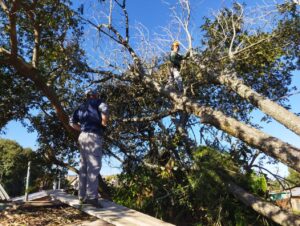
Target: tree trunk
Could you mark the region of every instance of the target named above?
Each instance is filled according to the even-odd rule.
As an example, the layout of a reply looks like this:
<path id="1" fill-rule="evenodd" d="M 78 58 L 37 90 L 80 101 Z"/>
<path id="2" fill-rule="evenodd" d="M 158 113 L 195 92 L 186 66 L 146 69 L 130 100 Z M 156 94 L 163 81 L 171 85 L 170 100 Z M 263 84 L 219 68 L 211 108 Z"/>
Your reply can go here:
<path id="1" fill-rule="evenodd" d="M 280 105 L 273 101 L 261 95 L 253 90 L 249 87 L 244 84 L 242 80 L 238 79 L 234 74 L 231 75 L 221 74 L 214 79 L 221 84 L 232 89 L 232 90 L 258 108 L 266 114 L 272 117 L 280 123 L 290 130 L 294 132 L 298 135 L 300 135 L 300 118 Z"/>
<path id="2" fill-rule="evenodd" d="M 262 151 L 266 154 L 273 157 L 278 160 L 284 163 L 290 167 L 300 172 L 300 149 L 293 146 L 267 134 L 253 127 L 243 123 L 233 118 L 226 116 L 222 112 L 214 110 L 209 107 L 203 107 L 196 103 L 191 101 L 186 101 L 185 108 L 190 112 L 200 117 L 202 123 L 206 123 L 212 125 L 217 128 L 241 140 L 246 143 L 250 146 L 258 149 Z"/>
<path id="3" fill-rule="evenodd" d="M 251 194 L 246 191 L 242 188 L 240 187 L 236 184 L 230 181 L 226 183 L 228 189 L 230 193 L 234 195 L 235 197 L 246 205 L 251 207 L 253 210 L 266 217 L 281 225 L 292 226 L 296 226 L 300 225 L 300 216 L 295 215 L 286 211 L 275 205 Z"/>
<path id="4" fill-rule="evenodd" d="M 161 85 L 154 81 L 150 78 L 145 76 L 144 81 L 149 85 L 154 86 L 157 91 L 166 96 L 172 100 L 174 105 L 177 109 L 186 111 L 199 117 L 202 123 L 206 123 L 211 125 L 239 139 L 247 144 L 252 147 L 256 148 L 260 150 L 266 154 L 273 157 L 299 172 L 300 172 L 300 149 L 293 146 L 267 134 L 257 129 L 243 123 L 233 118 L 227 116 L 221 112 L 213 109 L 209 107 L 204 107 L 197 103 L 197 102 L 190 99 L 185 96 L 181 96 L 181 94 L 164 89 Z"/>

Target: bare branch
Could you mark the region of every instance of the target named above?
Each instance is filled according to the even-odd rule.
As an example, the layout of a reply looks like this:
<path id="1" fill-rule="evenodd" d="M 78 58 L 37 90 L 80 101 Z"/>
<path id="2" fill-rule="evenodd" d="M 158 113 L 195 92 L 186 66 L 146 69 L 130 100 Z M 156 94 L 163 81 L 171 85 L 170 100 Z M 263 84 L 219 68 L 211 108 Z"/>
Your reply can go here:
<path id="1" fill-rule="evenodd" d="M 272 39 L 276 37 L 276 35 L 270 35 L 269 37 L 261 39 L 256 42 L 249 45 L 240 50 L 238 50 L 234 52 L 231 55 L 231 59 L 234 56 L 239 54 L 251 48 L 256 46 L 257 45 L 258 45 L 263 42 L 267 41 L 271 41 Z M 229 56 L 226 56 L 221 58 L 219 59 L 222 60 L 228 57 Z"/>
<path id="2" fill-rule="evenodd" d="M 147 122 L 159 120 L 165 117 L 175 113 L 179 111 L 177 110 L 172 110 L 164 112 L 157 114 L 153 114 L 152 116 L 144 117 L 138 117 L 130 118 L 126 119 L 126 118 L 121 121 L 124 122 Z"/>
<path id="3" fill-rule="evenodd" d="M 188 44 L 187 48 L 181 40 L 181 43 L 182 47 L 186 50 L 191 50 L 193 46 L 192 45 L 192 36 L 190 32 L 190 24 L 191 14 L 190 1 L 188 0 L 178 0 L 178 4 L 180 8 L 181 12 L 181 15 L 177 10 L 179 9 L 176 7 L 171 7 L 170 9 L 172 13 L 172 16 L 173 20 L 171 20 L 171 22 L 170 27 L 174 27 L 177 26 L 178 31 L 176 31 L 177 35 L 178 36 L 173 36 L 174 31 L 170 29 L 166 28 L 164 28 L 165 31 L 171 39 L 169 42 L 174 40 L 179 39 L 180 31 L 181 30 L 183 30 L 186 37 L 186 40 Z"/>
<path id="4" fill-rule="evenodd" d="M 120 7 L 122 8 L 125 18 L 125 38 L 126 42 L 129 42 L 129 18 L 128 13 L 126 7 L 126 0 L 123 0 L 123 3 L 121 4 L 117 1 L 119 0 L 115 0 L 115 1 L 119 6 Z"/>
<path id="5" fill-rule="evenodd" d="M 112 18 L 113 4 L 113 0 L 110 0 L 110 6 L 108 18 L 108 25 L 109 27 L 112 26 Z"/>
<path id="6" fill-rule="evenodd" d="M 3 10 L 7 15 L 8 16 L 9 16 L 9 12 L 10 13 L 8 8 L 5 2 L 3 1 L 5 0 L 0 0 L 0 5 Z"/>
<path id="7" fill-rule="evenodd" d="M 190 22 L 191 14 L 190 1 L 188 0 L 180 0 L 180 4 L 182 5 L 182 9 L 185 10 L 186 16 L 185 20 L 182 22 L 185 32 L 187 36 L 188 45 L 188 49 L 191 50 L 193 48 L 192 43 L 192 36 L 189 30 L 189 26 Z"/>
<path id="8" fill-rule="evenodd" d="M 280 97 L 276 99 L 273 100 L 276 101 L 277 101 L 281 99 L 287 98 L 294 95 L 300 94 L 300 91 L 296 91 L 298 92 L 294 92 Z"/>
<path id="9" fill-rule="evenodd" d="M 228 56 L 229 54 L 229 59 L 232 59 L 233 57 L 233 52 L 232 54 L 233 50 L 232 52 L 234 42 L 236 37 L 236 29 L 235 22 L 233 16 L 234 15 L 232 11 L 231 19 L 233 34 L 231 39 L 230 48 L 229 46 L 229 51 Z"/>
<path id="10" fill-rule="evenodd" d="M 250 164 L 249 162 L 248 168 L 251 169 L 252 165 L 253 167 L 254 162 L 257 158 L 259 156 L 260 152 L 259 150 L 256 150 L 255 153 L 252 158 Z"/>
<path id="11" fill-rule="evenodd" d="M 126 40 L 116 28 L 111 25 L 105 24 L 96 25 L 96 24 L 89 20 L 84 18 L 80 15 L 78 13 L 78 15 L 81 19 L 85 21 L 91 25 L 95 28 L 100 32 L 104 34 L 116 42 L 121 45 L 126 49 L 127 49 L 133 60 L 138 69 L 138 70 L 142 70 L 142 63 L 140 59 L 133 49 Z M 110 33 L 111 31 L 113 34 L 112 36 Z"/>
<path id="12" fill-rule="evenodd" d="M 40 28 L 38 24 L 35 24 L 34 27 L 34 46 L 32 58 L 32 64 L 34 68 L 37 68 L 38 67 L 39 57 L 40 38 Z"/>

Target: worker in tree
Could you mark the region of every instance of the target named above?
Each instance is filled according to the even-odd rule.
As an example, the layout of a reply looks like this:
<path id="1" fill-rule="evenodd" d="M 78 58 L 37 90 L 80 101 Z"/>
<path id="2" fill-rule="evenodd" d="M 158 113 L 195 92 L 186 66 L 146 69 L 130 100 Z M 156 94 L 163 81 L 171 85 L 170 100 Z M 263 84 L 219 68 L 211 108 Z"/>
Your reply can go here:
<path id="1" fill-rule="evenodd" d="M 167 85 L 167 87 L 173 86 L 173 88 L 175 83 L 177 87 L 180 92 L 184 91 L 183 90 L 183 85 L 182 78 L 180 74 L 181 61 L 183 60 L 183 56 L 179 54 L 180 47 L 180 43 L 178 41 L 174 41 L 172 44 L 171 48 L 170 59 L 171 64 L 170 73 Z"/>
<path id="2" fill-rule="evenodd" d="M 84 103 L 83 103 L 74 111 L 70 124 L 75 130 L 80 131 L 80 134 L 78 140 L 80 148 L 80 158 L 79 181 L 79 190 L 78 195 L 81 204 L 91 204 L 98 207 L 102 207 L 98 201 L 98 175 L 101 168 L 103 134 L 108 122 L 108 106 L 99 98 L 96 90 L 89 90 L 85 92 L 86 99 Z"/>

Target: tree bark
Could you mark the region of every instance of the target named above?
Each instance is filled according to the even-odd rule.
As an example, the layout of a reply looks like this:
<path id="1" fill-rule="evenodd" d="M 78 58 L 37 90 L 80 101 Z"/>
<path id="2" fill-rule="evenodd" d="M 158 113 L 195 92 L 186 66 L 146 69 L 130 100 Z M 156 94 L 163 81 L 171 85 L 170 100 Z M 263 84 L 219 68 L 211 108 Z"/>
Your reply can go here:
<path id="1" fill-rule="evenodd" d="M 273 157 L 278 160 L 284 163 L 290 167 L 300 172 L 300 149 L 293 146 L 267 134 L 253 127 L 243 123 L 233 118 L 227 116 L 221 112 L 213 109 L 209 107 L 205 107 L 201 106 L 197 103 L 190 100 L 185 102 L 185 106 L 186 110 L 200 117 L 201 122 L 209 124 L 241 140 L 250 146 L 258 149 L 262 151 L 266 154 Z"/>
<path id="2" fill-rule="evenodd" d="M 159 84 L 150 78 L 145 75 L 144 80 L 147 85 L 154 86 L 157 91 L 172 100 L 175 108 L 182 110 L 199 117 L 202 123 L 206 123 L 215 127 L 239 139 L 247 144 L 252 147 L 256 148 L 260 150 L 266 154 L 273 157 L 299 172 L 300 172 L 300 149 L 293 146 L 267 134 L 249 125 L 247 125 L 233 118 L 227 116 L 221 112 L 213 109 L 209 107 L 202 106 L 195 101 L 190 99 L 187 97 L 173 91 L 165 89 Z"/>
<path id="3" fill-rule="evenodd" d="M 287 128 L 295 133 L 300 136 L 300 118 L 280 105 L 273 101 L 263 96 L 256 92 L 252 89 L 244 84 L 242 80 L 238 79 L 234 74 L 221 74 L 215 78 L 217 82 L 228 87 L 245 99 L 258 108 L 263 112 L 268 115 L 272 117 Z"/>
<path id="4" fill-rule="evenodd" d="M 246 191 L 233 182 L 229 180 L 226 184 L 228 191 L 235 196 L 235 197 L 246 205 L 251 207 L 253 210 L 266 217 L 281 225 L 288 226 L 296 226 L 300 225 L 300 216 L 295 215 L 286 211 L 275 205 L 251 194 Z"/>

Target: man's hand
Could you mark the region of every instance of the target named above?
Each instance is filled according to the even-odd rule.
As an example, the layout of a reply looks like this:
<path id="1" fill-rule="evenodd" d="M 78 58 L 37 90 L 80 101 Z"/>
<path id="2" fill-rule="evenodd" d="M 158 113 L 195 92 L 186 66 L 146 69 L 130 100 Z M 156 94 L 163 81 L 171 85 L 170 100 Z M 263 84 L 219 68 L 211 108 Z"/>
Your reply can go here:
<path id="1" fill-rule="evenodd" d="M 79 131 L 80 133 L 81 129 L 81 128 L 79 124 L 74 123 L 70 123 L 70 126 L 77 131 Z"/>
<path id="2" fill-rule="evenodd" d="M 106 128 L 108 121 L 109 118 L 107 114 L 101 113 L 102 120 L 101 121 L 102 126 Z"/>

